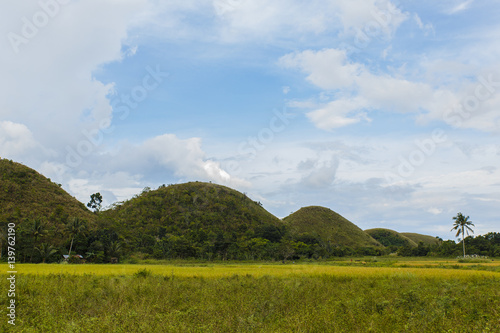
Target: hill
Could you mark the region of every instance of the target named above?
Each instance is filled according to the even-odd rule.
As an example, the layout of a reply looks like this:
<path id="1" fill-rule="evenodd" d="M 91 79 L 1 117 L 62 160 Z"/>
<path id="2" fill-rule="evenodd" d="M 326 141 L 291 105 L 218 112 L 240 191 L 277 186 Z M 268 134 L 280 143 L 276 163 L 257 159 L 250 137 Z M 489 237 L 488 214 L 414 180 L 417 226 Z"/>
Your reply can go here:
<path id="1" fill-rule="evenodd" d="M 30 168 L 19 163 L 4 159 L 0 159 L 0 221 L 14 221 L 21 224 L 25 219 L 41 218 L 53 223 L 66 223 L 67 219 L 73 217 L 78 217 L 86 219 L 90 221 L 95 219 L 94 215 L 80 202 L 65 191 L 57 184 Z"/>
<path id="2" fill-rule="evenodd" d="M 119 204 L 107 211 L 102 212 L 102 223 L 115 231 L 124 238 L 135 251 L 152 254 L 159 258 L 182 257 L 218 256 L 225 258 L 237 252 L 241 252 L 242 248 L 258 239 L 262 242 L 279 242 L 284 232 L 282 221 L 264 209 L 261 204 L 252 200 L 242 193 L 224 186 L 201 182 L 191 182 L 189 183 L 165 186 L 153 191 L 147 190 L 128 201 Z"/>
<path id="3" fill-rule="evenodd" d="M 417 243 L 411 239 L 404 235 L 396 231 L 388 229 L 380 228 L 376 228 L 370 229 L 364 231 L 372 237 L 385 246 L 394 246 L 399 247 L 406 246 L 417 247 Z"/>
<path id="4" fill-rule="evenodd" d="M 425 245 L 437 245 L 441 244 L 442 240 L 432 236 L 415 233 L 399 233 L 402 235 L 408 238 L 413 241 L 417 244 L 422 241 Z"/>
<path id="5" fill-rule="evenodd" d="M 22 242 L 17 241 L 16 252 L 22 257 L 31 256 L 35 246 L 39 246 L 42 242 L 51 244 L 57 249 L 63 249 L 68 241 L 68 237 L 66 225 L 71 218 L 77 217 L 87 222 L 90 227 L 95 224 L 95 215 L 88 210 L 83 204 L 63 190 L 60 185 L 54 183 L 50 180 L 27 166 L 5 159 L 0 159 L 0 227 L 4 229 L 7 223 L 16 223 L 16 234 Z M 34 230 L 34 220 L 41 221 L 41 226 L 38 231 Z M 34 236 L 37 231 L 39 235 Z"/>
<path id="6" fill-rule="evenodd" d="M 325 242 L 329 242 L 335 246 L 346 246 L 354 248 L 380 246 L 380 243 L 351 222 L 335 212 L 325 207 L 313 206 L 304 207 L 293 213 L 284 219 L 285 223 L 290 230 L 290 233 L 300 238 L 300 235 L 317 235 Z"/>

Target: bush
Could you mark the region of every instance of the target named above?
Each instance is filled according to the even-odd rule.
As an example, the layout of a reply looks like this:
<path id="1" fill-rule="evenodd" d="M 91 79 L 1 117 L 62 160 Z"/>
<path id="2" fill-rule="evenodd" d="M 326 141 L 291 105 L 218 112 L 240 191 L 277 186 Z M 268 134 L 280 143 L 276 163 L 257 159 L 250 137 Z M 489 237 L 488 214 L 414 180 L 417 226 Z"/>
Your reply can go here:
<path id="1" fill-rule="evenodd" d="M 146 269 L 142 269 L 133 274 L 135 277 L 140 278 L 145 278 L 151 276 L 152 276 L 152 272 L 150 270 Z"/>

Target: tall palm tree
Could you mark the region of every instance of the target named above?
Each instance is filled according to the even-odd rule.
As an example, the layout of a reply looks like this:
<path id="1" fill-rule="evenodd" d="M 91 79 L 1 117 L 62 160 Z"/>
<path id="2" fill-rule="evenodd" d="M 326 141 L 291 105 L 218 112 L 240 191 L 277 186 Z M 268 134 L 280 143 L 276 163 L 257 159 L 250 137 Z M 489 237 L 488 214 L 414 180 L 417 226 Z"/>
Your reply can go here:
<path id="1" fill-rule="evenodd" d="M 32 220 L 32 224 L 30 228 L 30 233 L 33 238 L 33 247 L 30 259 L 30 262 L 32 262 L 33 253 L 34 253 L 36 245 L 38 238 L 43 236 L 47 231 L 46 228 L 46 224 L 41 220 L 37 218 Z"/>
<path id="2" fill-rule="evenodd" d="M 76 217 L 75 217 L 70 220 L 70 221 L 66 227 L 71 237 L 71 243 L 70 248 L 68 254 L 70 259 L 71 255 L 71 252 L 74 239 L 79 233 L 84 231 L 86 227 L 86 225 L 85 221 L 80 219 Z"/>
<path id="3" fill-rule="evenodd" d="M 469 231 L 473 233 L 473 229 L 469 226 L 474 226 L 474 224 L 470 221 L 469 220 L 469 216 L 465 216 L 460 212 L 452 219 L 455 220 L 455 221 L 453 225 L 454 227 L 449 231 L 457 230 L 457 232 L 456 236 L 457 238 L 460 234 L 462 235 L 463 251 L 464 259 L 465 257 L 465 233 L 469 234 Z"/>

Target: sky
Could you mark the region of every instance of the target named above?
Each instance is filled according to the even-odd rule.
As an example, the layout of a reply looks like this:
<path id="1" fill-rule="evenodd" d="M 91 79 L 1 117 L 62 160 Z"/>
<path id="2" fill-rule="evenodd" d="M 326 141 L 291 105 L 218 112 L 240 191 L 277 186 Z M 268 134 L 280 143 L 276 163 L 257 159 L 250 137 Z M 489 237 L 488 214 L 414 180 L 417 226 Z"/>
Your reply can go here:
<path id="1" fill-rule="evenodd" d="M 460 212 L 471 217 L 476 235 L 500 231 L 500 21 L 500 0 L 395 1 L 391 0 L 176 0 L 50 0 L 30 1 L 3 0 L 0 5 L 0 157 L 23 163 L 50 178 L 83 203 L 89 202 L 91 193 L 101 192 L 105 205 L 129 199 L 146 188 L 192 181 L 209 181 L 242 191 L 280 219 L 307 205 L 327 206 L 363 229 L 378 227 L 455 239 L 452 218 Z"/>

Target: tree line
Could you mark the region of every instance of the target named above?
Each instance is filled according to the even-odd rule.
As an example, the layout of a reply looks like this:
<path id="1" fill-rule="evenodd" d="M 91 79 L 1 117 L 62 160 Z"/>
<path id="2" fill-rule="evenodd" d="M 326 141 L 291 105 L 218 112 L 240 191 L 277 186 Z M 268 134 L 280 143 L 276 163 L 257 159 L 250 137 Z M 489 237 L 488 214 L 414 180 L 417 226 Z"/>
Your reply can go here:
<path id="1" fill-rule="evenodd" d="M 376 256 L 387 255 L 394 252 L 401 256 L 426 256 L 449 257 L 461 256 L 465 245 L 468 254 L 476 254 L 481 256 L 500 257 L 500 233 L 493 232 L 483 235 L 466 237 L 458 243 L 452 240 L 440 241 L 432 245 L 420 242 L 417 247 L 406 246 L 366 247 L 355 248 L 346 246 L 340 246 L 323 241 L 318 235 L 312 234 L 290 235 L 286 229 L 269 226 L 264 227 L 246 235 L 239 235 L 229 232 L 207 232 L 202 228 L 191 230 L 181 235 L 175 235 L 167 232 L 166 228 L 160 228 L 157 234 L 139 234 L 132 238 L 125 238 L 116 230 L 105 227 L 90 229 L 86 220 L 75 218 L 68 219 L 64 225 L 57 230 L 43 219 L 29 219 L 18 225 L 16 232 L 17 240 L 17 260 L 21 262 L 46 263 L 62 261 L 64 255 L 71 254 L 70 261 L 81 262 L 81 258 L 71 257 L 78 254 L 87 262 L 98 263 L 112 262 L 114 257 L 118 261 L 141 259 L 191 259 L 214 260 L 275 260 L 322 259 L 351 256 Z M 6 245 L 5 232 L 1 232 L 0 257 L 5 260 Z M 5 230 L 7 223 L 2 221 L 0 227 Z M 58 232 L 59 238 L 48 236 Z"/>

